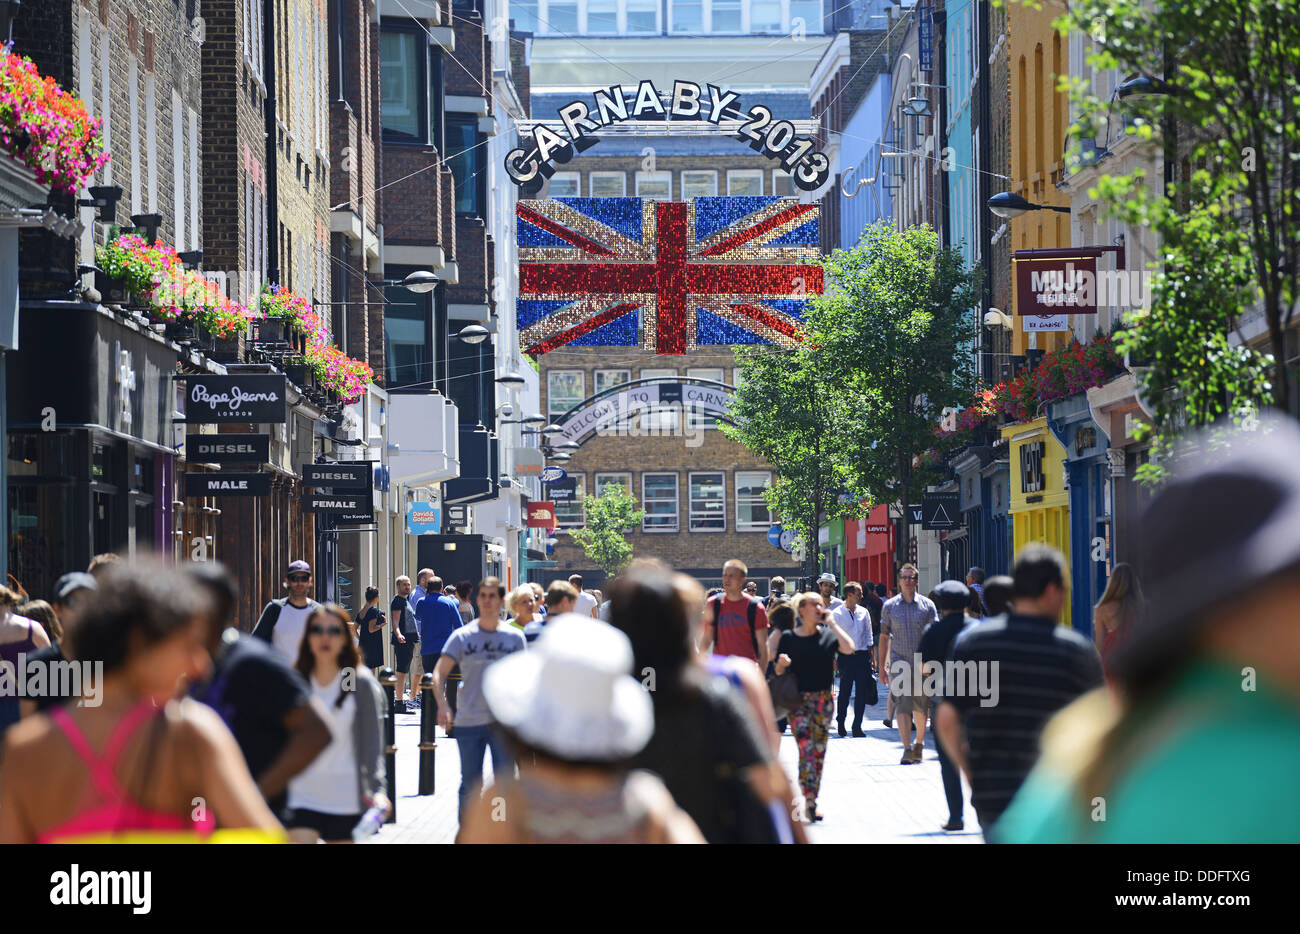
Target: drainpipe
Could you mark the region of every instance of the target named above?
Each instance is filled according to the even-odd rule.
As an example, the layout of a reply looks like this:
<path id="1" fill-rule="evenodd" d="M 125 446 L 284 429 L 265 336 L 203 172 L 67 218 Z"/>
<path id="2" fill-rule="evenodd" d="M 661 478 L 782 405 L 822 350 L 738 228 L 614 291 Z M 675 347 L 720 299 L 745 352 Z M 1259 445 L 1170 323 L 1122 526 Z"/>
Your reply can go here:
<path id="1" fill-rule="evenodd" d="M 276 74 L 276 45 L 275 0 L 263 0 L 263 22 L 264 26 L 263 49 L 263 68 L 267 91 L 265 106 L 267 185 L 267 275 L 270 281 L 280 283 L 278 204 L 278 144 Z"/>

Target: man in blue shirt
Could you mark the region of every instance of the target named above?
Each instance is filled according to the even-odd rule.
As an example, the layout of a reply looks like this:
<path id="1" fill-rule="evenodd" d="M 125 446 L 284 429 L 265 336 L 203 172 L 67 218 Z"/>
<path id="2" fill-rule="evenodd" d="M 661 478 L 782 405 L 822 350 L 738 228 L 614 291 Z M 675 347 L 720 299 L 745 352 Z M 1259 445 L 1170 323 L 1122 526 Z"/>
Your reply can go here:
<path id="1" fill-rule="evenodd" d="M 447 639 L 455 629 L 459 628 L 463 623 L 458 600 L 443 593 L 444 581 L 435 575 L 430 578 L 426 585 L 427 597 L 416 608 L 416 621 L 421 635 L 422 663 L 425 672 L 433 673 Z M 455 690 L 458 679 L 453 677 L 447 686 L 448 703 L 454 715 L 456 707 Z"/>
<path id="2" fill-rule="evenodd" d="M 409 599 L 413 608 L 418 610 L 419 605 L 429 593 L 429 580 L 434 577 L 434 570 L 427 568 L 422 568 L 417 574 L 417 582 Z"/>

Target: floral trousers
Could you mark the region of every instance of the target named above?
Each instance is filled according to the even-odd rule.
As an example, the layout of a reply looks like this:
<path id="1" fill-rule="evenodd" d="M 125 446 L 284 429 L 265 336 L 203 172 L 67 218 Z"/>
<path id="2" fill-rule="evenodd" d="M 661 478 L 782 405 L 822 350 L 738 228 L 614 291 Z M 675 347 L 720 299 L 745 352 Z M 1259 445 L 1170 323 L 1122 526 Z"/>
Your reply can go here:
<path id="1" fill-rule="evenodd" d="M 789 719 L 799 752 L 799 765 L 798 780 L 807 805 L 815 804 L 820 787 L 825 755 L 829 737 L 829 728 L 833 703 L 831 690 L 815 692 L 804 692 L 802 702 L 798 709 L 791 712 Z"/>

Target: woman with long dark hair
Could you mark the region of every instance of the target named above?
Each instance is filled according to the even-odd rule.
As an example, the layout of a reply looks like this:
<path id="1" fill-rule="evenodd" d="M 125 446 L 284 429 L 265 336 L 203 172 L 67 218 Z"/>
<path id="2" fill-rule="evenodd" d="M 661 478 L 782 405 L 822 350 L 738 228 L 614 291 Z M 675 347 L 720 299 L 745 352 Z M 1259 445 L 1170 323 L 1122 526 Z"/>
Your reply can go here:
<path id="1" fill-rule="evenodd" d="M 309 686 L 328 713 L 332 740 L 323 752 L 289 783 L 287 825 L 291 842 L 314 843 L 322 839 L 327 843 L 349 843 L 366 810 L 373 807 L 386 814 L 390 803 L 383 792 L 385 775 L 382 751 L 382 694 L 379 684 L 364 666 L 348 628 L 350 618 L 346 609 L 332 602 L 318 606 L 307 620 L 295 667 L 307 678 Z"/>
<path id="2" fill-rule="evenodd" d="M 1103 669 L 1108 682 L 1113 683 L 1111 662 L 1116 646 L 1127 638 L 1138 624 L 1144 608 L 1144 601 L 1140 583 L 1132 567 L 1127 563 L 1118 563 L 1113 568 L 1102 596 L 1094 608 L 1093 630 L 1095 643 L 1101 657 Z"/>

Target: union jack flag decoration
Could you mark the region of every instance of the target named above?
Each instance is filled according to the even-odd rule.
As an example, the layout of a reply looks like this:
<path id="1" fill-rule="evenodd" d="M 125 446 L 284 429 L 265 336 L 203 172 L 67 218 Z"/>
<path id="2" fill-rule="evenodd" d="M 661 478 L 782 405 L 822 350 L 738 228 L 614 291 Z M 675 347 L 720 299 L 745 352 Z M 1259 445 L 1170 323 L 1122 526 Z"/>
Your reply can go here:
<path id="1" fill-rule="evenodd" d="M 517 319 L 522 349 L 535 357 L 562 346 L 640 346 L 660 354 L 684 354 L 698 345 L 773 344 L 790 347 L 799 339 L 808 296 L 822 292 L 822 270 L 814 264 L 818 257 L 818 207 L 782 197 L 698 197 L 689 202 L 658 202 L 636 198 L 567 198 L 519 202 L 517 209 L 520 280 Z"/>

